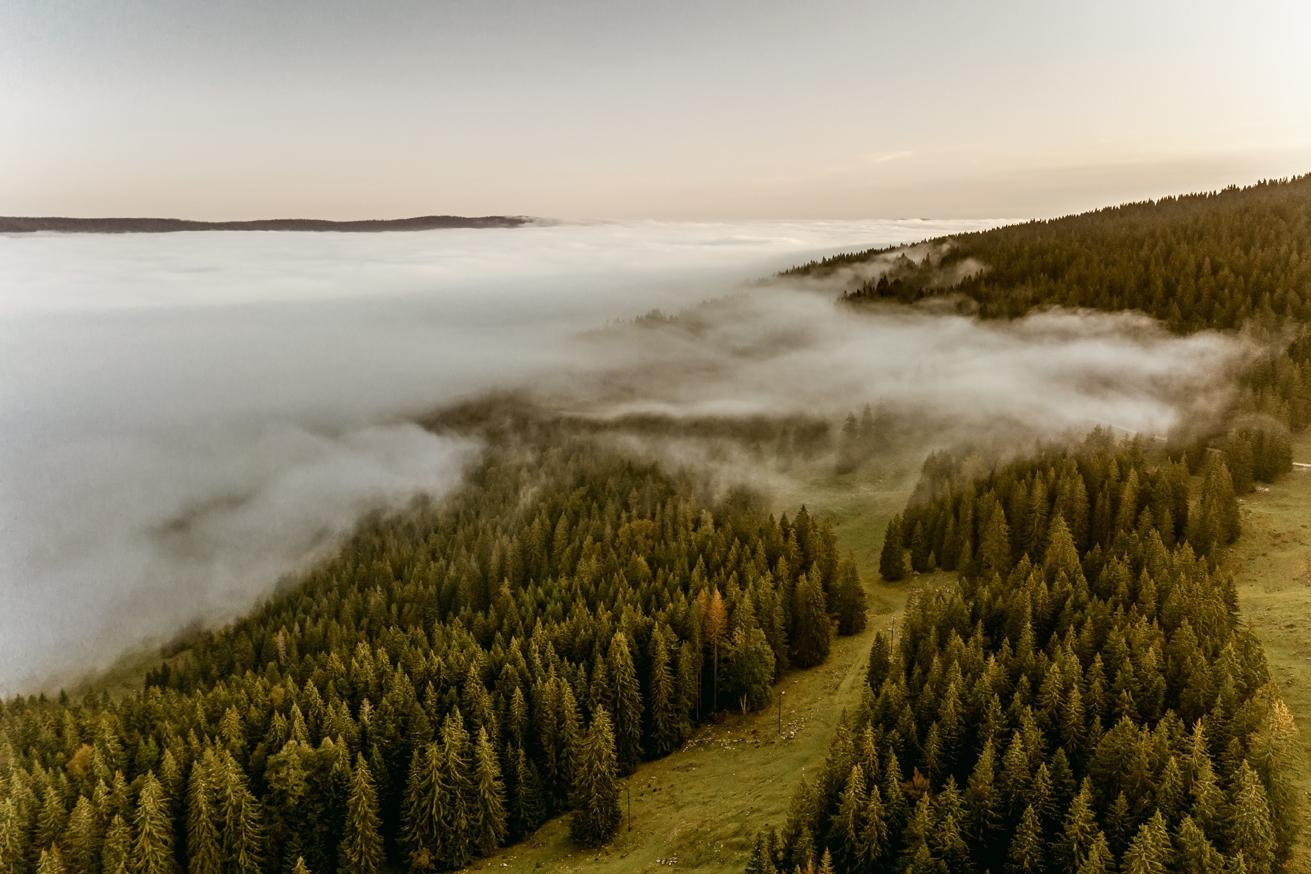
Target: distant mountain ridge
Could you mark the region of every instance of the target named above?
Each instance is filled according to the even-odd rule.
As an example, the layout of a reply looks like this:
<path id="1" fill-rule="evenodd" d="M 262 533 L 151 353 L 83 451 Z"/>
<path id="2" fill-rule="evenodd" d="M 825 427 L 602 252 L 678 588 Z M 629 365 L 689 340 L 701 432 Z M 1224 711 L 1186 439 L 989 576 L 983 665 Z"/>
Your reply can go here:
<path id="1" fill-rule="evenodd" d="M 430 215 L 398 219 L 337 221 L 313 219 L 273 219 L 238 221 L 203 221 L 168 218 L 81 218 L 59 217 L 0 217 L 0 233 L 22 233 L 48 231 L 75 233 L 160 233 L 190 231 L 320 231 L 353 232 L 414 231 L 461 228 L 512 228 L 534 223 L 534 219 L 523 216 L 490 216 L 472 217 L 445 215 Z"/>

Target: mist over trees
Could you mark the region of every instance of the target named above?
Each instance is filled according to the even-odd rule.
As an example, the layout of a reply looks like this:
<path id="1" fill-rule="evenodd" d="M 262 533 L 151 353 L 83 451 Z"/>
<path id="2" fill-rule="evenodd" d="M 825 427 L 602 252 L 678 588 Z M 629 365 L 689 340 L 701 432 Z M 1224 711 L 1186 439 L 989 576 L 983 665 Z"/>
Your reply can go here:
<path id="1" fill-rule="evenodd" d="M 0 805 L 0 856 L 6 872 L 48 871 L 56 858 L 75 871 L 145 871 L 382 870 L 387 860 L 413 871 L 452 870 L 534 831 L 547 817 L 569 812 L 573 837 L 581 846 L 603 845 L 619 826 L 618 780 L 647 759 L 668 754 L 719 708 L 762 708 L 783 671 L 822 662 L 833 634 L 858 631 L 866 622 L 864 592 L 852 562 L 838 554 L 831 529 L 805 510 L 775 520 L 749 492 L 710 499 L 689 474 L 675 475 L 602 449 L 591 439 L 546 426 L 550 439 L 493 449 L 453 499 L 375 518 L 292 591 L 224 630 L 206 633 L 147 676 L 145 692 L 115 700 L 101 693 L 74 700 L 17 699 L 0 710 L 0 764 L 6 793 Z"/>

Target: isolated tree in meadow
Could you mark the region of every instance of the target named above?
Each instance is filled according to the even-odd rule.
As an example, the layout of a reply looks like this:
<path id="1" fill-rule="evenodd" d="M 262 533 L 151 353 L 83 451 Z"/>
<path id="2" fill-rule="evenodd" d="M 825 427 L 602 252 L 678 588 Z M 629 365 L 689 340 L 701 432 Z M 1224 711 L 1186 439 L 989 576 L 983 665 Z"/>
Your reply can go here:
<path id="1" fill-rule="evenodd" d="M 830 648 L 833 630 L 822 588 L 814 573 L 805 573 L 793 592 L 793 629 L 791 639 L 793 662 L 800 667 L 810 667 L 820 664 L 827 656 Z"/>
<path id="2" fill-rule="evenodd" d="M 847 560 L 840 565 L 833 591 L 833 607 L 838 619 L 838 634 L 849 635 L 858 633 L 866 627 L 868 608 L 866 594 L 854 562 Z"/>
<path id="3" fill-rule="evenodd" d="M 603 709 L 596 712 L 580 747 L 574 782 L 574 811 L 570 824 L 570 834 L 575 843 L 587 847 L 597 847 L 607 842 L 618 830 L 622 817 L 619 802 L 619 791 L 614 734 L 609 715 Z"/>
<path id="4" fill-rule="evenodd" d="M 358 752 L 347 799 L 343 838 L 339 847 L 339 866 L 342 870 L 356 872 L 360 874 L 378 874 L 383 868 L 385 858 L 378 799 L 371 773 L 362 753 Z"/>
<path id="5" fill-rule="evenodd" d="M 746 625 L 738 625 L 725 649 L 725 685 L 737 698 L 743 712 L 765 706 L 769 702 L 771 682 L 774 676 L 774 654 L 762 630 L 753 623 Z"/>
<path id="6" fill-rule="evenodd" d="M 880 575 L 885 581 L 894 582 L 905 579 L 909 572 L 901 516 L 896 514 L 888 523 L 880 555 Z"/>

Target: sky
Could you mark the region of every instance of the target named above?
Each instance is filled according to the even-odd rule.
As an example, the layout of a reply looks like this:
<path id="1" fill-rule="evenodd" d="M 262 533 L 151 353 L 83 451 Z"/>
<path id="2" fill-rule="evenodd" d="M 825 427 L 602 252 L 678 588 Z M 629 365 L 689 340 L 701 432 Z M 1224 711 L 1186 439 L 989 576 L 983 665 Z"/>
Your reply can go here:
<path id="1" fill-rule="evenodd" d="M 434 213 L 535 215 L 562 218 L 959 218 L 1047 216 L 1121 201 L 1311 171 L 1311 113 L 1304 110 L 1311 81 L 1311 4 L 1295 0 L 1232 2 L 1017 0 L 1013 2 L 682 2 L 496 2 L 386 2 L 223 0 L 5 0 L 0 12 L 0 215 L 143 215 L 219 219 L 270 217 L 377 218 Z"/>

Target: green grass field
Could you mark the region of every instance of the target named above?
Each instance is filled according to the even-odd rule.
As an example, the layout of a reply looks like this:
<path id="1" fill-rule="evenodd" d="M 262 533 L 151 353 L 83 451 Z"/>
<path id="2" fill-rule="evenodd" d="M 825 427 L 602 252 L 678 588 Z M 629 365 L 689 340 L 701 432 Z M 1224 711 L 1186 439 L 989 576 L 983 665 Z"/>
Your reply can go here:
<path id="1" fill-rule="evenodd" d="M 1303 755 L 1298 780 L 1303 796 L 1303 833 L 1294 870 L 1311 871 L 1311 754 L 1311 469 L 1296 469 L 1278 483 L 1243 499 L 1243 533 L 1224 562 L 1234 576 L 1243 620 L 1249 623 L 1263 644 L 1275 683 L 1297 719 Z M 1311 462 L 1311 434 L 1303 434 L 1294 443 L 1294 459 L 1300 462 Z"/>
<path id="2" fill-rule="evenodd" d="M 870 599 L 871 625 L 860 635 L 836 639 L 828 661 L 815 669 L 789 673 L 776 689 L 776 705 L 760 713 L 727 715 L 718 723 L 702 727 L 683 748 L 660 760 L 643 764 L 623 785 L 631 797 L 632 823 L 601 851 L 578 852 L 569 841 L 567 816 L 548 822 L 533 837 L 474 864 L 470 870 L 648 872 L 676 869 L 741 874 L 757 828 L 772 822 L 780 825 L 798 781 L 822 764 L 841 713 L 860 699 L 870 644 L 876 630 L 888 628 L 896 621 L 912 588 L 948 575 L 921 576 L 909 584 L 887 585 L 878 580 L 877 561 L 886 521 L 904 506 L 916 474 L 881 475 L 869 465 L 857 473 L 836 477 L 824 469 L 800 474 L 789 488 L 774 496 L 779 511 L 793 512 L 801 503 L 834 522 L 841 549 L 855 555 Z"/>

